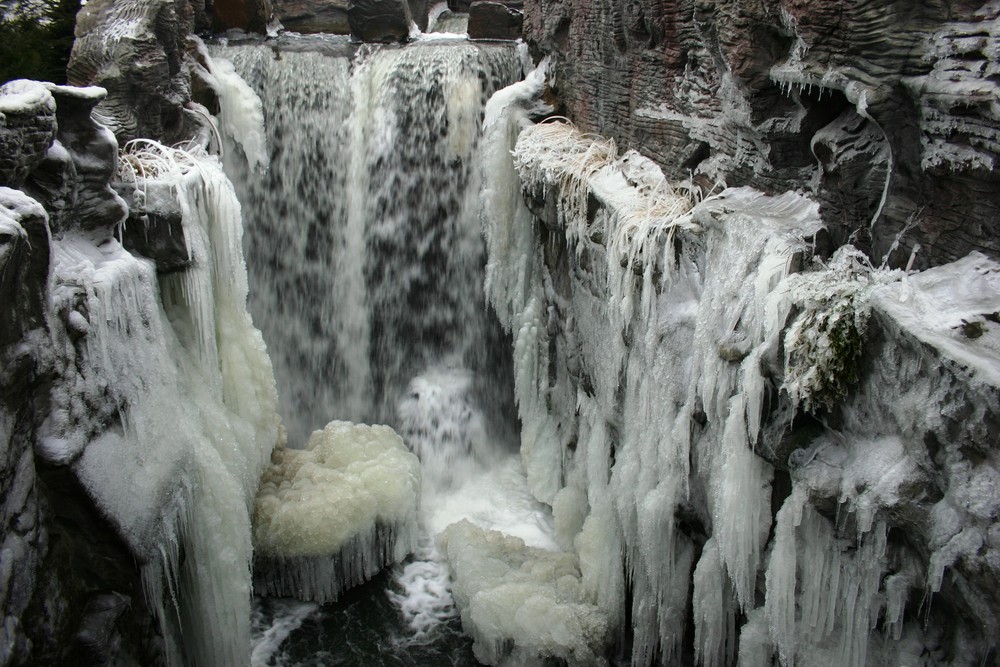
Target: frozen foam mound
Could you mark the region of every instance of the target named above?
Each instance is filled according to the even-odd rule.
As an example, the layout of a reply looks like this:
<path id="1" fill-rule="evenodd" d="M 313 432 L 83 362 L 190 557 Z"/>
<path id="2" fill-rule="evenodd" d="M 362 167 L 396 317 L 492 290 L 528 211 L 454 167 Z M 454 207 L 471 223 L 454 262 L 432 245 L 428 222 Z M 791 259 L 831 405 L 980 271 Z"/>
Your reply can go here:
<path id="1" fill-rule="evenodd" d="M 272 464 L 264 473 L 257 496 L 254 517 L 255 563 L 254 586 L 260 594 L 292 597 L 323 602 L 336 599 L 342 591 L 372 578 L 384 565 L 400 561 L 416 547 L 420 478 L 419 462 L 391 427 L 334 421 L 312 435 L 303 451 L 278 447 L 272 455 Z"/>
<path id="2" fill-rule="evenodd" d="M 493 666 L 528 667 L 546 665 L 554 658 L 575 666 L 607 665 L 603 656 L 609 637 L 609 624 L 605 613 L 588 599 L 582 581 L 577 557 L 571 553 L 553 552 L 526 546 L 522 539 L 483 529 L 465 520 L 448 527 L 438 538 L 440 548 L 447 558 L 452 571 L 454 598 L 460 610 L 464 630 L 474 638 L 474 654 L 479 661 Z"/>

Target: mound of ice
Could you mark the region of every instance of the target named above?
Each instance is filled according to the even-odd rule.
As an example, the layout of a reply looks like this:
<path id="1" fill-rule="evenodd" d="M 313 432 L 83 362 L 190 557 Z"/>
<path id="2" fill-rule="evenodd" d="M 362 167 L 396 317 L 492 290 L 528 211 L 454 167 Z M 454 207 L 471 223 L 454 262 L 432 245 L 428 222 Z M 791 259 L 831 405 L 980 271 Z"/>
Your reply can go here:
<path id="1" fill-rule="evenodd" d="M 420 463 L 390 427 L 361 425 L 334 420 L 321 431 L 314 432 L 304 450 L 276 449 L 261 482 L 256 501 L 254 531 L 256 553 L 255 586 L 262 594 L 292 596 L 310 600 L 325 601 L 336 599 L 341 591 L 369 579 L 388 563 L 400 561 L 415 548 L 420 486 Z"/>
<path id="2" fill-rule="evenodd" d="M 608 664 L 602 656 L 608 640 L 608 620 L 604 612 L 588 599 L 582 586 L 578 560 L 575 555 L 529 547 L 521 539 L 481 528 L 465 520 L 449 526 L 438 538 L 441 550 L 446 554 L 452 571 L 454 597 L 461 613 L 463 627 L 474 639 L 474 652 L 477 659 L 486 664 L 525 667 L 546 664 L 554 658 L 576 666 Z"/>

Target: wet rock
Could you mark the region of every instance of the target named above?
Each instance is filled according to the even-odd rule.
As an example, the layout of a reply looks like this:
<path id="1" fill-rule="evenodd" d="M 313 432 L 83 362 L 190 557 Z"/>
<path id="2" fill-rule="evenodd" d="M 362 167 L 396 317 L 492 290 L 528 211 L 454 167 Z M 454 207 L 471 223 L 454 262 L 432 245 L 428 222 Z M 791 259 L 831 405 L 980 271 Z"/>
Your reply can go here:
<path id="1" fill-rule="evenodd" d="M 421 31 L 427 31 L 428 27 L 429 8 L 432 3 L 430 0 L 407 0 L 413 22 L 416 24 Z"/>
<path id="2" fill-rule="evenodd" d="M 409 35 L 412 16 L 406 0 L 353 0 L 348 3 L 348 19 L 353 37 L 364 42 L 383 42 L 406 41 Z"/>
<path id="3" fill-rule="evenodd" d="M 284 28 L 291 31 L 307 34 L 319 33 L 336 34 L 350 34 L 351 30 L 348 18 L 348 0 L 275 0 L 273 10 L 275 16 Z"/>
<path id="4" fill-rule="evenodd" d="M 468 29 L 469 37 L 473 39 L 488 39 L 515 40 L 521 37 L 523 21 L 523 15 L 521 11 L 505 4 L 500 2 L 472 2 L 469 11 L 469 22 Z"/>
<path id="5" fill-rule="evenodd" d="M 272 12 L 270 0 L 215 0 L 212 7 L 213 28 L 220 33 L 230 29 L 236 29 L 264 34 Z"/>

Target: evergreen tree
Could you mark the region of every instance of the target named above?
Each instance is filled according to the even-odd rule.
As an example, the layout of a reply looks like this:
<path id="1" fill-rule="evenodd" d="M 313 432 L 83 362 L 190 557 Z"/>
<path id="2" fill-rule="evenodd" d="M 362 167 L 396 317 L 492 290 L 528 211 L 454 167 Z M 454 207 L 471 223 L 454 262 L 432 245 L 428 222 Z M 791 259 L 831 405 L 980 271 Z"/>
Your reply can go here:
<path id="1" fill-rule="evenodd" d="M 66 68 L 73 42 L 76 15 L 81 5 L 80 0 L 0 0 L 0 82 L 23 78 L 66 83 Z"/>

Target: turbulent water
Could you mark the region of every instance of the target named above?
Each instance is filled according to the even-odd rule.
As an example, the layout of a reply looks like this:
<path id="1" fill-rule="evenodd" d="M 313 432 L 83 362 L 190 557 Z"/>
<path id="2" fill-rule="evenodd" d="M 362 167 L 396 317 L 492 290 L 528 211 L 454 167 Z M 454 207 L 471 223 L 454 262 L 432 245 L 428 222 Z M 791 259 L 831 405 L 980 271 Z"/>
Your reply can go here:
<path id="1" fill-rule="evenodd" d="M 254 665 L 362 665 L 378 653 L 385 665 L 474 665 L 470 640 L 463 635 L 450 590 L 448 569 L 432 540 L 446 525 L 463 518 L 519 536 L 532 545 L 555 550 L 549 513 L 531 497 L 517 461 L 509 347 L 483 295 L 484 248 L 479 221 L 477 152 L 485 102 L 496 90 L 521 78 L 521 61 L 513 45 L 475 45 L 465 41 L 418 43 L 402 48 L 361 49 L 352 56 L 347 43 L 317 38 L 285 41 L 276 49 L 256 43 L 213 47 L 213 56 L 227 59 L 261 99 L 268 154 L 255 156 L 261 143 L 226 119 L 228 166 L 243 200 L 252 313 L 269 346 L 291 447 L 303 444 L 309 433 L 334 418 L 393 425 L 422 460 L 424 483 L 421 548 L 410 560 L 331 605 L 263 598 L 255 601 Z M 255 160 L 270 163 L 265 171 L 248 168 Z"/>
<path id="2" fill-rule="evenodd" d="M 277 49 L 257 44 L 218 49 L 262 99 L 270 166 L 264 174 L 233 173 L 244 202 L 248 270 L 251 277 L 251 311 L 266 339 L 275 368 L 283 417 L 292 447 L 304 443 L 309 433 L 333 418 L 396 424 L 395 405 L 411 379 L 432 367 L 449 367 L 472 373 L 475 391 L 494 423 L 510 401 L 492 389 L 502 387 L 500 351 L 482 292 L 483 246 L 477 214 L 473 164 L 483 105 L 493 91 L 519 78 L 521 65 L 513 46 L 473 45 L 467 42 L 416 44 L 403 48 L 362 49 L 349 58 L 345 45 L 324 41 L 304 50 L 302 44 Z M 232 158 L 230 172 L 240 172 Z"/>

